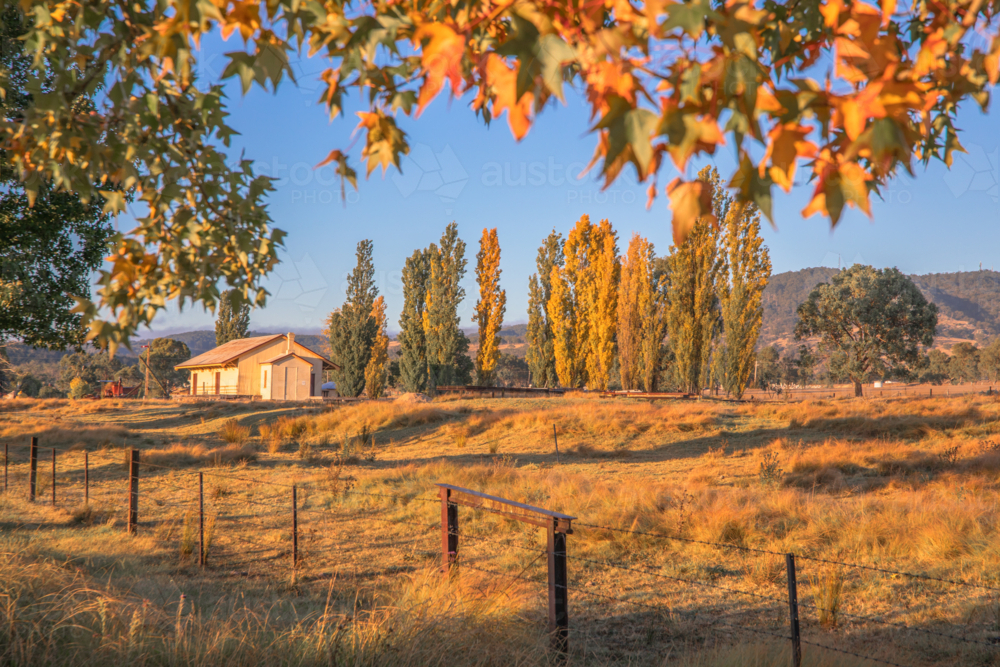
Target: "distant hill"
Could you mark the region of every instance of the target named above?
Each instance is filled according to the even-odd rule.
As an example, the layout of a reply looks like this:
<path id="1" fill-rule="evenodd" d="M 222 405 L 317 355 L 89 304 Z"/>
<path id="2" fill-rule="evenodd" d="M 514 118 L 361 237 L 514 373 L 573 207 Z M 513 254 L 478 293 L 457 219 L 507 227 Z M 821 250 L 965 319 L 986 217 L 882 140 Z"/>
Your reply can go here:
<path id="1" fill-rule="evenodd" d="M 935 303 L 939 309 L 939 322 L 936 334 L 936 346 L 946 348 L 959 340 L 980 341 L 1000 335 L 1000 272 L 988 271 L 916 275 L 910 277 L 929 301 Z M 826 268 L 810 268 L 773 275 L 765 292 L 764 315 L 760 345 L 775 344 L 783 348 L 794 345 L 793 333 L 798 305 L 804 301 L 817 284 L 829 281 L 839 270 Z"/>

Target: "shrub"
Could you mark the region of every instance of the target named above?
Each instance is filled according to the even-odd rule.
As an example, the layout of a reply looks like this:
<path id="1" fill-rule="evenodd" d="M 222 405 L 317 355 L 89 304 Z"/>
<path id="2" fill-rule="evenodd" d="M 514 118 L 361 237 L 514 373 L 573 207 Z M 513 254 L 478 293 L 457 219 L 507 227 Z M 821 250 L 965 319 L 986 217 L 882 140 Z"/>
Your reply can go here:
<path id="1" fill-rule="evenodd" d="M 66 393 L 53 386 L 45 385 L 40 388 L 38 394 L 38 398 L 42 399 L 65 398 L 67 397 Z"/>
<path id="2" fill-rule="evenodd" d="M 93 389 L 90 384 L 85 381 L 82 378 L 78 377 L 72 380 L 70 384 L 69 394 L 69 398 L 76 399 L 84 398 L 84 397 L 93 393 Z"/>

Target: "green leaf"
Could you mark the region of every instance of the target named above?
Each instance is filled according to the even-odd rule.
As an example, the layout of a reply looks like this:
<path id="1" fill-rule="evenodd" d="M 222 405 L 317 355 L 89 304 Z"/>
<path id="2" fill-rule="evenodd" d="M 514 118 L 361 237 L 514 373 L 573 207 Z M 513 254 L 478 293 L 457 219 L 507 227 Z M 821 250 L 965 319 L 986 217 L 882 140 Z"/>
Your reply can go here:
<path id="1" fill-rule="evenodd" d="M 126 202 L 124 193 L 120 191 L 111 191 L 99 190 L 100 194 L 104 197 L 105 201 L 103 208 L 104 214 L 112 214 L 116 215 L 125 211 L 126 206 Z"/>
<path id="2" fill-rule="evenodd" d="M 565 102 L 562 86 L 563 78 L 563 69 L 566 64 L 576 60 L 576 54 L 572 47 L 556 35 L 544 35 L 538 42 L 538 58 L 541 63 L 542 79 L 548 89 L 562 101 Z"/>

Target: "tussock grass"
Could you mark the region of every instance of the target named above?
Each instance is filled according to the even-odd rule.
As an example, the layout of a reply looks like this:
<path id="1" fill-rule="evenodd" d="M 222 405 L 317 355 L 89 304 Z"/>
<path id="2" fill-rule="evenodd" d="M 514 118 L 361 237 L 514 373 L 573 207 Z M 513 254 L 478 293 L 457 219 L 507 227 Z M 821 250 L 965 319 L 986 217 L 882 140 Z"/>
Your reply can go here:
<path id="1" fill-rule="evenodd" d="M 237 419 L 229 419 L 224 423 L 219 436 L 226 442 L 230 444 L 242 445 L 249 439 L 251 430 L 248 426 L 242 425 Z"/>
<path id="2" fill-rule="evenodd" d="M 228 465 L 252 462 L 257 459 L 256 449 L 253 445 L 243 444 L 233 444 L 216 447 L 207 447 L 201 444 L 174 444 L 166 447 L 146 450 L 141 453 L 141 460 L 148 463 L 172 467 L 215 465 Z"/>

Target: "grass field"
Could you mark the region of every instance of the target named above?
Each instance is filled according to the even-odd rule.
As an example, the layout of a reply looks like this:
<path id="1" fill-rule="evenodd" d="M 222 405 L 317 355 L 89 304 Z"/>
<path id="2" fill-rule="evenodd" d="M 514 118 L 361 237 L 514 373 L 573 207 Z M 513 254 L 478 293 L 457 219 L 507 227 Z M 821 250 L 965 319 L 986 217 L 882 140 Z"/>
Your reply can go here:
<path id="1" fill-rule="evenodd" d="M 42 445 L 38 503 L 26 503 L 27 450 L 11 447 L 10 490 L 0 499 L 0 597 L 4 664 L 130 664 L 543 665 L 556 659 L 547 649 L 544 537 L 540 529 L 482 511 L 460 510 L 460 574 L 446 583 L 437 570 L 440 562 L 440 509 L 435 482 L 449 483 L 578 516 L 570 546 L 570 661 L 574 664 L 789 665 L 788 643 L 770 635 L 788 633 L 784 552 L 796 553 L 804 640 L 905 665 L 1000 665 L 1000 601 L 996 591 L 807 560 L 806 556 L 1000 588 L 1000 422 L 1000 403 L 986 396 L 813 401 L 790 403 L 630 402 L 573 395 L 557 399 L 394 401 L 317 408 L 316 404 L 20 401 L 0 403 L 0 444 L 22 445 L 34 434 Z M 125 535 L 126 449 L 141 449 L 140 534 Z M 204 472 L 209 567 L 197 567 L 197 471 Z M 804 665 L 874 664 L 806 644 Z M 298 488 L 301 563 L 291 568 L 291 485 Z M 58 449 L 57 506 L 51 506 L 48 448 Z M 83 507 L 82 452 L 90 455 L 91 505 Z"/>

